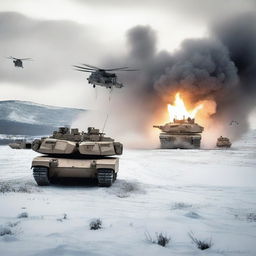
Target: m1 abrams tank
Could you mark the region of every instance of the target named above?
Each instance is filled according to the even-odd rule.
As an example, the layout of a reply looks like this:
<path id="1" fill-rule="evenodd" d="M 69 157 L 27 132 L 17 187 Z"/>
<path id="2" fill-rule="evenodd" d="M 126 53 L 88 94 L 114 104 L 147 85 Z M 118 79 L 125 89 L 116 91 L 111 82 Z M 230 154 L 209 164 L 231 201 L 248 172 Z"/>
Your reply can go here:
<path id="1" fill-rule="evenodd" d="M 227 148 L 231 147 L 232 143 L 230 142 L 229 138 L 220 136 L 217 140 L 216 146 L 218 147 Z"/>
<path id="2" fill-rule="evenodd" d="M 119 167 L 119 159 L 115 157 L 109 157 L 115 155 L 121 155 L 123 150 L 123 145 L 119 143 L 99 132 L 99 130 L 92 127 L 89 127 L 87 132 L 79 132 L 78 129 L 71 129 L 64 127 L 60 127 L 58 131 L 54 131 L 52 136 L 34 140 L 32 144 L 32 149 L 37 152 L 45 155 L 34 158 L 32 162 L 33 174 L 35 180 L 39 186 L 45 186 L 61 178 L 88 178 L 97 179 L 99 186 L 111 186 L 116 179 Z"/>
<path id="3" fill-rule="evenodd" d="M 31 143 L 26 141 L 25 139 L 18 139 L 13 142 L 8 145 L 13 149 L 31 149 Z"/>
<path id="4" fill-rule="evenodd" d="M 174 119 L 173 122 L 167 123 L 165 125 L 161 126 L 153 126 L 154 128 L 158 128 L 162 131 L 159 136 L 161 144 L 161 148 L 164 149 L 175 149 L 179 148 L 183 149 L 200 148 L 201 138 L 201 133 L 203 132 L 204 128 L 196 123 L 194 119 L 188 118 L 187 119 L 179 120 Z"/>

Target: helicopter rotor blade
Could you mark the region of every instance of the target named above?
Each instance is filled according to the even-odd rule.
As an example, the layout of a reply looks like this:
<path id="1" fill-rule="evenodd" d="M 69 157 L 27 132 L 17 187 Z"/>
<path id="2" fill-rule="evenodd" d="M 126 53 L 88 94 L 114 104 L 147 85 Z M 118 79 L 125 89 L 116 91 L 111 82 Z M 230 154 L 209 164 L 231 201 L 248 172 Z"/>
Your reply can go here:
<path id="1" fill-rule="evenodd" d="M 74 65 L 72 66 L 74 67 L 81 70 L 85 70 L 91 72 L 91 73 L 97 71 L 93 69 L 89 69 L 82 67 Z"/>
<path id="2" fill-rule="evenodd" d="M 11 56 L 9 56 L 5 58 L 9 59 L 16 60 L 18 59 L 16 58 Z"/>
<path id="3" fill-rule="evenodd" d="M 80 66 L 81 68 L 91 70 L 98 70 L 98 68 L 94 68 L 88 67 Z M 83 65 L 85 64 L 80 64 Z"/>
<path id="4" fill-rule="evenodd" d="M 81 64 L 83 65 L 90 68 L 97 69 L 101 69 L 101 68 L 94 66 L 86 64 Z"/>
<path id="5" fill-rule="evenodd" d="M 121 71 L 140 71 L 137 69 L 126 69 L 122 70 L 117 70 L 118 72 Z"/>
<path id="6" fill-rule="evenodd" d="M 106 71 L 110 71 L 121 70 L 129 68 L 130 67 L 116 67 L 118 68 L 105 69 Z"/>
<path id="7" fill-rule="evenodd" d="M 99 70 L 108 71 L 139 71 L 136 69 L 129 69 L 129 67 L 118 67 L 114 68 L 106 69 L 101 68 L 87 64 L 81 64 L 86 67 L 79 66 L 75 66 L 74 64 L 74 67 L 86 70 L 91 70 L 92 72 L 95 71 Z"/>
<path id="8" fill-rule="evenodd" d="M 80 66 L 77 65 L 73 65 L 73 67 L 74 67 L 86 70 L 90 70 L 92 72 L 97 70 L 95 69 L 93 69 Z"/>
<path id="9" fill-rule="evenodd" d="M 73 70 L 84 72 L 91 73 L 91 71 L 85 70 L 75 69 Z"/>
<path id="10" fill-rule="evenodd" d="M 25 60 L 29 60 L 32 61 L 34 59 L 30 58 L 22 58 L 18 60 L 23 60 L 21 61 Z"/>

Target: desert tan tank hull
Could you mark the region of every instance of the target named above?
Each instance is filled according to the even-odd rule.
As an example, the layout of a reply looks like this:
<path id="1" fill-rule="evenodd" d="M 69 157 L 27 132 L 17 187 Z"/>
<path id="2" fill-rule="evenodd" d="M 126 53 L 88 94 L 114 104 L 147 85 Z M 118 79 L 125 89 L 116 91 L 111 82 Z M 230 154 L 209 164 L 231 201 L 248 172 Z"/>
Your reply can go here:
<path id="1" fill-rule="evenodd" d="M 199 134 L 178 134 L 173 134 L 161 133 L 159 137 L 160 138 L 161 148 L 164 149 L 179 149 L 177 148 L 183 149 L 187 149 L 200 148 L 201 140 L 201 135 Z"/>
<path id="2" fill-rule="evenodd" d="M 222 148 L 230 148 L 232 144 L 230 141 L 230 139 L 226 137 L 220 136 L 217 140 L 216 146 Z"/>
<path id="3" fill-rule="evenodd" d="M 59 178 L 85 178 L 98 179 L 99 185 L 105 186 L 111 186 L 115 180 L 119 169 L 119 158 L 113 158 L 91 159 L 75 159 L 61 158 L 57 158 L 46 156 L 38 156 L 32 160 L 33 175 L 38 185 L 49 185 L 52 180 L 56 180 Z"/>
<path id="4" fill-rule="evenodd" d="M 15 143 L 10 143 L 9 146 L 10 147 L 13 149 L 31 149 L 31 143 L 19 143 L 13 142 Z"/>
<path id="5" fill-rule="evenodd" d="M 217 142 L 216 145 L 217 147 L 224 148 L 230 148 L 232 144 L 229 142 Z"/>
<path id="6" fill-rule="evenodd" d="M 174 119 L 173 122 L 166 123 L 165 125 L 155 125 L 152 127 L 160 129 L 163 133 L 160 133 L 159 137 L 161 144 L 161 148 L 164 149 L 187 149 L 200 148 L 201 140 L 201 133 L 203 132 L 204 128 L 196 123 L 194 119 L 189 118 L 185 119 L 179 120 Z"/>

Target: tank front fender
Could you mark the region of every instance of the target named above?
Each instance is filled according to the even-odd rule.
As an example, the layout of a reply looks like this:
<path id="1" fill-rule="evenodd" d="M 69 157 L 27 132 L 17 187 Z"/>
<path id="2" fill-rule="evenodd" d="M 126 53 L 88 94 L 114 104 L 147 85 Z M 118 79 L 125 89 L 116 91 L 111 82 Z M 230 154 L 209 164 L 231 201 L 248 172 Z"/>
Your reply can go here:
<path id="1" fill-rule="evenodd" d="M 110 159 L 104 159 L 96 160 L 96 169 L 111 169 L 115 171 L 116 172 L 118 172 L 119 168 L 119 159 L 117 158 L 112 158 Z"/>
<path id="2" fill-rule="evenodd" d="M 37 157 L 33 159 L 31 168 L 38 166 L 41 166 L 49 168 L 50 167 L 57 167 L 58 165 L 58 159 L 51 158 Z"/>

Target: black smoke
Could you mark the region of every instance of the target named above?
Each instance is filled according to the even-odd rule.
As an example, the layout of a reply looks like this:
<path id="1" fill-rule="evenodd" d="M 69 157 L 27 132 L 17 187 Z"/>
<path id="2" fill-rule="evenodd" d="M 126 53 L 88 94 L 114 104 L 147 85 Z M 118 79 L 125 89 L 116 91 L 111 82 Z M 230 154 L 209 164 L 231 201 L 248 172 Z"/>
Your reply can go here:
<path id="1" fill-rule="evenodd" d="M 255 13 L 252 15 L 245 15 L 241 16 L 228 20 L 224 21 L 224 24 L 216 24 L 212 29 L 212 35 L 220 40 L 229 50 L 231 59 L 233 60 L 238 70 L 238 74 L 240 78 L 241 82 L 241 87 L 245 93 L 250 93 L 256 90 L 255 82 L 256 78 L 255 76 L 256 72 L 256 52 L 255 48 L 256 40 L 256 17 Z"/>
<path id="2" fill-rule="evenodd" d="M 125 113 L 125 120 L 121 122 L 120 127 L 124 126 L 142 135 L 157 119 L 159 113 L 165 111 L 167 103 L 172 103 L 174 94 L 179 91 L 184 93 L 192 105 L 200 101 L 210 100 L 216 102 L 216 112 L 209 117 L 210 131 L 218 127 L 219 131 L 214 136 L 225 135 L 235 139 L 248 129 L 248 117 L 251 111 L 255 107 L 256 79 L 256 17 L 252 13 L 241 16 L 219 22 L 210 27 L 210 37 L 198 39 L 187 39 L 183 41 L 179 49 L 172 53 L 165 51 L 157 51 L 157 40 L 156 33 L 150 26 L 137 26 L 127 31 L 127 41 L 129 48 L 129 53 L 120 59 L 132 67 L 137 67 L 141 70 L 132 74 L 123 74 L 120 79 L 128 85 L 124 97 L 120 97 L 114 104 L 114 109 L 121 105 L 121 112 Z M 240 124 L 235 126 L 230 124 L 233 119 Z M 122 63 L 112 59 L 112 63 L 117 65 Z"/>

